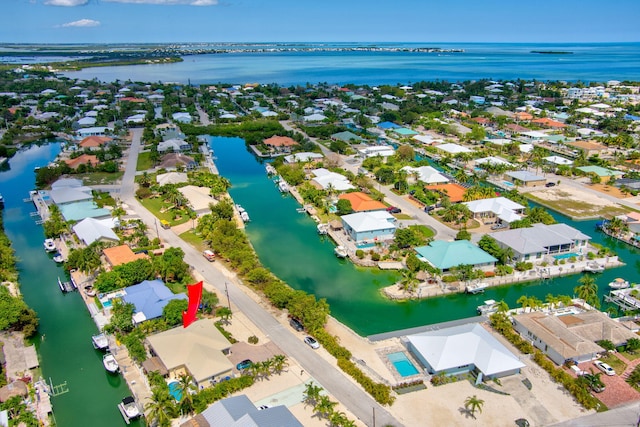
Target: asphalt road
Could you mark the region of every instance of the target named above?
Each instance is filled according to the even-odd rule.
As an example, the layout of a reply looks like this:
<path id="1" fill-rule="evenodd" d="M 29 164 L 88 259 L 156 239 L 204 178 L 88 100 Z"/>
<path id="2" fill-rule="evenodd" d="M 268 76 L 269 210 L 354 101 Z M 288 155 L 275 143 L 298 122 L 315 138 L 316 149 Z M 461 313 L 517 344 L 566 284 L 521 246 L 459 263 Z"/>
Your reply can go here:
<path id="1" fill-rule="evenodd" d="M 374 426 L 373 418 L 375 412 L 375 425 L 381 426 L 385 425 L 402 426 L 390 413 L 337 368 L 333 366 L 300 340 L 292 329 L 279 323 L 268 311 L 245 294 L 240 287 L 235 276 L 226 276 L 222 270 L 216 267 L 216 263 L 211 263 L 204 258 L 201 253 L 186 243 L 171 231 L 158 227 L 157 219 L 134 198 L 134 182 L 137 159 L 141 146 L 142 129 L 134 129 L 132 142 L 124 175 L 120 194 L 121 200 L 134 210 L 149 228 L 156 231 L 161 239 L 172 247 L 181 247 L 185 254 L 184 260 L 204 277 L 205 281 L 213 285 L 222 297 L 226 289 L 233 304 L 241 311 L 289 356 L 295 359 L 305 371 L 319 382 L 324 388 L 344 405 L 354 415 L 369 426 Z"/>

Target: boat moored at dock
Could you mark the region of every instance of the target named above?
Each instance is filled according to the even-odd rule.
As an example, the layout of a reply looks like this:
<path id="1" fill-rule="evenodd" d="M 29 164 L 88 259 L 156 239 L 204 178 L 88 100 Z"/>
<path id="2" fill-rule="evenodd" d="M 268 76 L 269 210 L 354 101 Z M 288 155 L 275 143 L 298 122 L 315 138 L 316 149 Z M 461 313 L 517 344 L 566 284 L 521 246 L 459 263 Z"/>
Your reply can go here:
<path id="1" fill-rule="evenodd" d="M 322 223 L 317 225 L 317 230 L 318 234 L 323 235 L 324 235 L 328 234 L 329 224 L 325 223 Z"/>
<path id="2" fill-rule="evenodd" d="M 92 343 L 94 348 L 98 350 L 105 350 L 109 348 L 109 344 L 107 336 L 103 333 L 95 335 L 92 336 Z"/>
<path id="3" fill-rule="evenodd" d="M 485 291 L 484 290 L 488 287 L 488 284 L 483 282 L 477 282 L 479 283 L 475 283 L 466 285 L 465 289 L 467 293 L 474 294 L 480 293 Z"/>
<path id="4" fill-rule="evenodd" d="M 57 280 L 58 282 L 59 289 L 64 293 L 72 292 L 77 289 L 75 288 L 72 281 L 62 281 L 59 276 Z"/>
<path id="5" fill-rule="evenodd" d="M 278 182 L 278 188 L 280 192 L 285 193 L 289 192 L 289 188 L 287 182 L 282 179 L 281 178 Z"/>
<path id="6" fill-rule="evenodd" d="M 126 424 L 130 424 L 130 421 L 139 417 L 143 414 L 142 413 L 135 400 L 132 396 L 127 396 L 118 404 L 118 408 L 122 415 L 126 423 Z"/>
<path id="7" fill-rule="evenodd" d="M 106 370 L 111 373 L 117 373 L 119 370 L 119 366 L 117 361 L 114 355 L 110 353 L 108 353 L 103 356 L 103 364 Z"/>
<path id="8" fill-rule="evenodd" d="M 44 240 L 44 248 L 46 252 L 56 252 L 57 250 L 57 248 L 54 240 L 49 238 Z"/>
<path id="9" fill-rule="evenodd" d="M 341 246 L 338 246 L 334 248 L 334 251 L 335 255 L 339 258 L 346 258 L 348 255 L 347 249 L 345 247 Z"/>
<path id="10" fill-rule="evenodd" d="M 624 279 L 620 278 L 617 278 L 608 284 L 609 288 L 614 289 L 625 289 L 629 287 L 630 286 L 629 282 Z"/>
<path id="11" fill-rule="evenodd" d="M 64 258 L 62 254 L 58 252 L 53 256 L 53 260 L 57 263 L 62 263 L 64 262 Z"/>
<path id="12" fill-rule="evenodd" d="M 494 313 L 498 311 L 498 305 L 499 303 L 492 299 L 490 299 L 485 301 L 484 300 L 484 304 L 478 306 L 477 309 L 477 313 L 480 315 L 486 315 Z"/>
<path id="13" fill-rule="evenodd" d="M 588 263 L 584 268 L 583 271 L 593 273 L 600 273 L 604 271 L 605 270 L 605 266 L 597 263 L 598 262 L 590 262 L 592 263 Z"/>

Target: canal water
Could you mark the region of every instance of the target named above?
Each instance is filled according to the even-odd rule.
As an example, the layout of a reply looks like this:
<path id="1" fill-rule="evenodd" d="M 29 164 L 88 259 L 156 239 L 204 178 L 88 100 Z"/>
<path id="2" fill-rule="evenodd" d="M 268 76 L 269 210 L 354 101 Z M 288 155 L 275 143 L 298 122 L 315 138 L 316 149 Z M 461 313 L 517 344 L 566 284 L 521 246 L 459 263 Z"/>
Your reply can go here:
<path id="1" fill-rule="evenodd" d="M 395 330 L 476 316 L 476 307 L 488 299 L 503 300 L 511 307 L 517 307 L 516 300 L 522 295 L 535 296 L 543 300 L 547 294 L 573 296 L 580 274 L 536 282 L 503 286 L 489 289 L 480 295 L 457 294 L 417 301 L 397 302 L 390 301 L 381 295 L 380 289 L 395 282 L 399 276 L 394 273 L 354 267 L 349 261 L 337 259 L 333 253 L 333 242 L 317 234 L 315 222 L 307 215 L 296 211 L 301 206 L 290 196 L 283 196 L 266 174 L 264 167 L 246 147 L 242 138 L 211 137 L 211 145 L 217 158 L 216 164 L 221 174 L 232 182 L 230 193 L 235 201 L 246 209 L 252 220 L 247 226 L 247 233 L 263 264 L 295 289 L 302 289 L 328 301 L 333 316 L 363 336 Z M 609 238 L 595 229 L 596 221 L 577 222 L 558 214 L 552 213 L 557 220 L 568 224 L 591 236 L 595 242 L 611 247 L 627 265 L 595 276 L 601 296 L 608 292 L 607 284 L 618 276 L 632 282 L 640 282 L 640 260 L 638 250 Z"/>
<path id="2" fill-rule="evenodd" d="M 18 259 L 19 278 L 22 293 L 27 304 L 37 312 L 40 319 L 39 335 L 32 340 L 38 349 L 43 376 L 55 385 L 66 383 L 69 392 L 52 398 L 55 418 L 59 427 L 89 426 L 111 427 L 125 424 L 117 406 L 121 399 L 130 394 L 125 381 L 120 375 L 114 376 L 107 373 L 102 365 L 102 355 L 92 347 L 91 336 L 96 333 L 97 329 L 78 293 L 62 294 L 57 283 L 57 276 L 65 277 L 65 271 L 43 249 L 43 230 L 29 214 L 35 211 L 34 205 L 23 201 L 34 187 L 34 167 L 45 166 L 54 159 L 60 150 L 60 144 L 52 143 L 33 147 L 20 152 L 10 160 L 10 169 L 0 173 L 0 190 L 5 200 L 4 222 L 5 230 L 12 243 Z"/>

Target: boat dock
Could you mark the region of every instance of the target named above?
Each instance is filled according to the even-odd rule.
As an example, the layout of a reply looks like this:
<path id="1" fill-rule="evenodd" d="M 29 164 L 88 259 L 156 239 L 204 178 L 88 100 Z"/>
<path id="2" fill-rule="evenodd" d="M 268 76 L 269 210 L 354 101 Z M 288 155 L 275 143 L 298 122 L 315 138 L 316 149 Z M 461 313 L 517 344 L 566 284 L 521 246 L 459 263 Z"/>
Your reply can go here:
<path id="1" fill-rule="evenodd" d="M 628 288 L 626 289 L 612 290 L 608 295 L 604 295 L 605 301 L 613 304 L 625 311 L 634 311 L 640 309 L 640 301 L 630 295 L 632 288 Z"/>
<path id="2" fill-rule="evenodd" d="M 65 281 L 63 282 L 58 276 L 58 285 L 63 293 L 73 292 L 73 291 L 77 290 L 77 289 L 72 281 Z"/>
<path id="3" fill-rule="evenodd" d="M 37 221 L 40 224 L 48 220 L 50 215 L 50 211 L 45 199 L 49 197 L 45 191 L 38 191 L 34 190 L 30 192 L 30 197 L 27 199 L 23 199 L 27 202 L 32 201 L 37 210 L 37 214 L 32 216 L 39 216 L 41 219 Z"/>

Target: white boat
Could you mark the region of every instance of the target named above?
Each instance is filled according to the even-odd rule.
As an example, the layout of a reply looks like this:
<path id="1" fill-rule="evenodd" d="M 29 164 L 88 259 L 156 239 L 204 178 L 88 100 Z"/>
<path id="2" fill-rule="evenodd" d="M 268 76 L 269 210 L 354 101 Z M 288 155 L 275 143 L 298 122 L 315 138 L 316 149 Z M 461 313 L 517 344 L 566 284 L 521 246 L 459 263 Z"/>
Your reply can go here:
<path id="1" fill-rule="evenodd" d="M 239 213 L 241 213 L 245 212 L 245 210 L 241 205 L 237 204 L 235 206 Z"/>
<path id="2" fill-rule="evenodd" d="M 484 291 L 488 286 L 487 283 L 481 282 L 477 282 L 479 283 L 469 284 L 465 288 L 467 293 L 474 294 L 480 293 Z"/>
<path id="3" fill-rule="evenodd" d="M 64 281 L 64 282 L 58 277 L 57 279 L 58 285 L 60 289 L 63 293 L 66 293 L 74 291 L 75 289 L 72 282 L 70 281 Z"/>
<path id="4" fill-rule="evenodd" d="M 491 299 L 490 300 L 486 300 L 483 305 L 479 305 L 477 308 L 477 311 L 479 315 L 485 315 L 497 312 L 498 308 L 498 304 L 495 300 Z"/>
<path id="5" fill-rule="evenodd" d="M 621 278 L 617 278 L 613 280 L 615 281 L 610 282 L 608 286 L 612 289 L 625 289 L 629 287 L 629 282 Z"/>
<path id="6" fill-rule="evenodd" d="M 328 234 L 329 224 L 325 223 L 322 223 L 317 225 L 317 230 L 318 234 L 323 235 L 324 235 Z"/>
<path id="7" fill-rule="evenodd" d="M 112 353 L 108 353 L 103 356 L 103 364 L 105 368 L 108 372 L 115 373 L 117 373 L 119 369 L 119 366 L 115 357 Z"/>
<path id="8" fill-rule="evenodd" d="M 61 253 L 57 252 L 53 257 L 53 260 L 57 263 L 63 263 L 64 261 L 64 259 Z"/>
<path id="9" fill-rule="evenodd" d="M 126 423 L 126 424 L 130 424 L 130 421 L 137 418 L 141 416 L 141 412 L 134 398 L 130 396 L 126 396 L 118 405 L 118 408 L 120 411 Z"/>
<path id="10" fill-rule="evenodd" d="M 102 350 L 106 350 L 109 346 L 109 344 L 107 336 L 103 333 L 100 334 L 92 336 L 92 343 L 95 349 Z"/>
<path id="11" fill-rule="evenodd" d="M 245 223 L 250 221 L 250 220 L 249 216 L 247 212 L 243 210 L 240 214 L 241 219 L 242 219 Z"/>
<path id="12" fill-rule="evenodd" d="M 583 270 L 583 271 L 593 273 L 600 273 L 604 271 L 605 270 L 605 266 L 597 263 L 595 262 L 591 262 L 593 263 L 588 263 Z"/>
<path id="13" fill-rule="evenodd" d="M 57 248 L 53 239 L 52 239 L 49 238 L 44 241 L 44 247 L 46 252 L 53 252 L 57 251 Z"/>
<path id="14" fill-rule="evenodd" d="M 289 188 L 287 182 L 281 179 L 278 183 L 278 187 L 280 192 L 284 193 L 289 192 Z"/>
<path id="15" fill-rule="evenodd" d="M 348 256 L 348 253 L 346 248 L 342 246 L 338 246 L 334 248 L 334 252 L 336 256 L 340 258 L 344 258 Z"/>
<path id="16" fill-rule="evenodd" d="M 266 173 L 269 175 L 277 174 L 276 173 L 276 169 L 270 164 L 268 162 L 265 166 Z"/>

